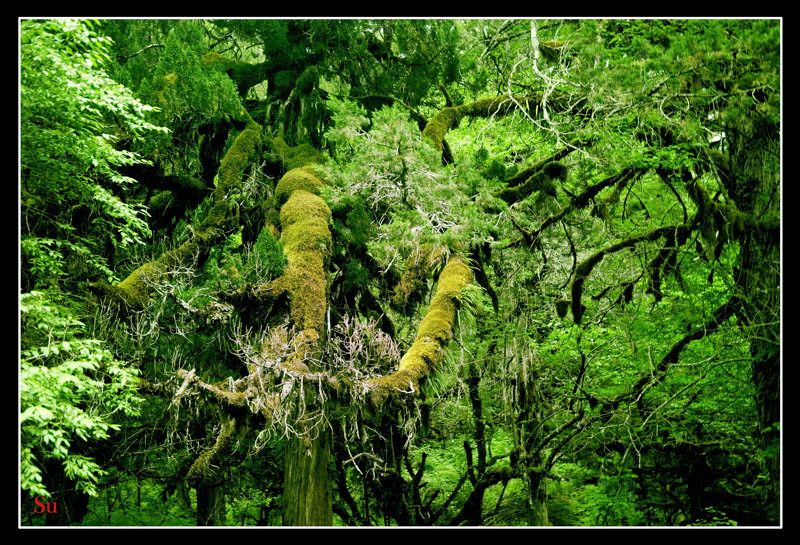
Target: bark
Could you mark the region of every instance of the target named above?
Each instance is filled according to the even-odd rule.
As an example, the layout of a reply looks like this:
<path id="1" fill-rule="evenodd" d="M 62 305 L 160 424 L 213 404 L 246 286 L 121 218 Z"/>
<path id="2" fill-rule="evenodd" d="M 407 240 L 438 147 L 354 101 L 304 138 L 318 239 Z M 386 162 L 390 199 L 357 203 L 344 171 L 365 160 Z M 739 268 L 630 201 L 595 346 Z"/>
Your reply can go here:
<path id="1" fill-rule="evenodd" d="M 327 427 L 323 427 L 316 436 L 292 436 L 287 443 L 285 457 L 284 490 L 284 502 L 283 525 L 288 526 L 332 526 L 332 512 L 331 483 L 329 472 L 331 453 L 331 441 L 330 432 Z"/>
<path id="2" fill-rule="evenodd" d="M 755 389 L 755 402 L 758 418 L 756 434 L 757 442 L 764 457 L 762 465 L 770 480 L 769 510 L 776 523 L 779 519 L 780 491 L 780 432 L 777 426 L 781 421 L 780 398 L 781 385 L 780 352 L 781 341 L 780 328 L 781 277 L 780 270 L 780 238 L 778 230 L 754 228 L 758 225 L 780 224 L 780 151 L 779 126 L 770 120 L 754 116 L 730 129 L 730 170 L 721 175 L 724 185 L 733 190 L 731 195 L 739 212 L 749 219 L 749 228 L 743 229 L 737 238 L 740 246 L 740 261 L 736 277 L 736 284 L 741 303 L 737 316 L 749 338 L 752 357 L 752 378 Z"/>
<path id="3" fill-rule="evenodd" d="M 225 524 L 226 516 L 226 508 L 224 491 L 221 485 L 217 484 L 204 484 L 202 483 L 195 486 L 197 501 L 196 518 L 197 522 L 197 526 L 219 526 Z"/>

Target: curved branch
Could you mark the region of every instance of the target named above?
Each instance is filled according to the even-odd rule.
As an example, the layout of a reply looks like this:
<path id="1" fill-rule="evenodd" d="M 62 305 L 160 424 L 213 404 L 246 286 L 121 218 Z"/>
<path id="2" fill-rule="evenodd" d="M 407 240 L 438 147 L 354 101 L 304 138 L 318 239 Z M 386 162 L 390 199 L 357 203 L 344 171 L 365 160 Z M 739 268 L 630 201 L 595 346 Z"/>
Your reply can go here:
<path id="1" fill-rule="evenodd" d="M 459 258 L 451 258 L 440 275 L 437 287 L 428 310 L 420 324 L 416 337 L 411 347 L 402 358 L 397 371 L 388 375 L 367 380 L 362 384 L 375 406 L 380 406 L 393 395 L 401 392 L 418 393 L 421 381 L 428 377 L 444 358 L 444 348 L 452 337 L 459 294 L 464 287 L 472 282 L 473 278 L 472 272 L 465 262 Z"/>
<path id="2" fill-rule="evenodd" d="M 532 176 L 543 169 L 545 165 L 562 159 L 577 149 L 593 144 L 591 139 L 575 139 L 565 147 L 545 159 L 540 161 L 534 165 L 521 171 L 506 179 L 505 182 L 508 187 L 514 187 L 520 185 Z"/>
<path id="3" fill-rule="evenodd" d="M 121 302 L 127 307 L 142 308 L 148 300 L 152 284 L 156 282 L 166 273 L 175 267 L 189 263 L 198 255 L 207 251 L 210 247 L 224 238 L 235 226 L 237 211 L 229 196 L 240 187 L 244 170 L 254 155 L 261 141 L 261 126 L 251 120 L 239 135 L 221 161 L 218 171 L 218 183 L 212 195 L 212 206 L 207 216 L 195 230 L 192 236 L 180 246 L 163 254 L 158 258 L 137 268 L 118 284 L 111 286 L 94 286 L 101 292 L 112 299 Z"/>
<path id="4" fill-rule="evenodd" d="M 218 478 L 217 473 L 214 469 L 213 464 L 216 457 L 218 457 L 229 442 L 236 428 L 236 422 L 234 418 L 226 418 L 222 423 L 218 434 L 214 444 L 206 447 L 192 464 L 187 474 L 187 480 L 191 483 L 195 485 L 199 483 L 207 484 L 212 482 Z"/>
<path id="5" fill-rule="evenodd" d="M 646 390 L 658 384 L 663 380 L 671 365 L 677 362 L 684 348 L 694 341 L 702 339 L 714 332 L 738 310 L 741 301 L 735 296 L 733 296 L 717 308 L 708 321 L 690 333 L 686 334 L 676 343 L 672 347 L 651 372 L 644 374 L 633 386 L 630 392 L 620 395 L 610 401 L 604 402 L 600 411 L 601 415 L 617 409 L 621 402 L 636 400 L 641 406 L 641 399 Z"/>
<path id="6" fill-rule="evenodd" d="M 511 242 L 503 247 L 508 248 L 516 246 L 524 242 L 528 247 L 532 247 L 544 231 L 548 228 L 561 220 L 568 214 L 575 210 L 586 207 L 596 195 L 606 188 L 618 184 L 623 185 L 645 172 L 644 168 L 630 167 L 595 184 L 589 187 L 572 199 L 568 205 L 567 205 L 554 215 L 547 218 L 535 231 L 524 231 L 521 238 Z"/>

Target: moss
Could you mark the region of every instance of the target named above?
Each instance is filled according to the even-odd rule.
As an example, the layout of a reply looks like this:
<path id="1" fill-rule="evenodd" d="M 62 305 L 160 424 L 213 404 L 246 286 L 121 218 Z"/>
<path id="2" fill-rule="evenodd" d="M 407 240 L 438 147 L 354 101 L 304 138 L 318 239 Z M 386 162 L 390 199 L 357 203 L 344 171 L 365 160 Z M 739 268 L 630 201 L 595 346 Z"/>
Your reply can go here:
<path id="1" fill-rule="evenodd" d="M 197 254 L 213 245 L 230 230 L 234 219 L 230 212 L 228 198 L 233 189 L 240 184 L 244 170 L 260 142 L 261 126 L 251 121 L 245 129 L 239 134 L 221 162 L 218 173 L 219 181 L 213 195 L 214 204 L 206 217 L 197 228 L 193 237 L 174 250 L 167 252 L 157 259 L 143 265 L 134 271 L 125 279 L 107 292 L 130 306 L 141 308 L 145 305 L 149 296 L 150 285 L 166 272 L 177 266 L 186 264 Z"/>
<path id="2" fill-rule="evenodd" d="M 538 192 L 551 196 L 556 196 L 556 187 L 552 179 L 557 179 L 564 180 L 567 173 L 567 169 L 562 163 L 556 162 L 551 162 L 543 165 L 540 170 L 534 173 L 521 184 L 514 187 L 508 187 L 501 190 L 495 195 L 499 198 L 510 204 L 521 201 L 533 193 Z"/>
<path id="3" fill-rule="evenodd" d="M 327 275 L 325 269 L 332 247 L 332 236 L 328 226 L 331 219 L 331 211 L 322 199 L 303 187 L 318 189 L 322 184 L 321 180 L 309 172 L 299 168 L 284 176 L 275 191 L 290 193 L 280 212 L 280 221 L 283 228 L 281 239 L 288 263 L 281 279 L 289 295 L 291 319 L 300 332 L 295 339 L 295 355 L 290 364 L 295 367 L 300 364 L 307 353 L 315 347 L 324 335 L 327 294 Z"/>
<path id="4" fill-rule="evenodd" d="M 283 204 L 295 190 L 303 190 L 309 193 L 317 195 L 323 184 L 322 180 L 317 176 L 311 168 L 307 167 L 293 169 L 287 172 L 279 181 L 275 189 L 275 197 L 278 205 Z"/>
<path id="5" fill-rule="evenodd" d="M 412 252 L 406 260 L 401 278 L 395 289 L 391 302 L 393 307 L 407 313 L 422 300 L 426 293 L 427 279 L 431 266 L 431 257 L 432 247 L 428 245 L 422 245 L 417 252 Z"/>
<path id="6" fill-rule="evenodd" d="M 458 107 L 459 114 L 463 116 L 465 115 L 479 117 L 486 117 L 494 115 L 504 115 L 511 111 L 514 105 L 513 101 L 506 96 L 499 96 L 488 98 L 480 99 L 473 102 Z"/>
<path id="7" fill-rule="evenodd" d="M 294 147 L 288 146 L 283 138 L 277 137 L 272 140 L 272 148 L 279 157 L 284 168 L 288 171 L 308 165 L 324 162 L 324 157 L 314 147 L 307 143 L 302 143 Z"/>
<path id="8" fill-rule="evenodd" d="M 326 225 L 330 222 L 331 216 L 331 211 L 323 199 L 316 195 L 303 189 L 296 189 L 292 194 L 290 199 L 284 204 L 280 211 L 280 221 L 282 226 L 288 226 L 301 221 L 308 221 L 319 222 Z"/>
<path id="9" fill-rule="evenodd" d="M 450 107 L 446 107 L 434 116 L 428 123 L 423 131 L 423 137 L 428 139 L 433 143 L 437 150 L 442 151 L 445 134 L 464 116 L 457 108 Z"/>
<path id="10" fill-rule="evenodd" d="M 443 358 L 445 345 L 452 338 L 457 306 L 458 297 L 462 289 L 472 282 L 473 276 L 469 267 L 461 259 L 453 258 L 448 263 L 440 275 L 436 291 L 427 312 L 420 325 L 414 343 L 402 358 L 397 372 L 371 381 L 368 385 L 374 403 L 380 404 L 396 391 L 408 389 L 410 384 L 417 391 L 420 382 L 436 368 Z"/>
<path id="11" fill-rule="evenodd" d="M 142 308 L 147 302 L 151 285 L 158 280 L 163 273 L 179 265 L 184 264 L 193 258 L 198 248 L 194 240 L 189 240 L 177 248 L 166 253 L 156 260 L 143 264 L 132 272 L 122 281 L 116 285 L 111 287 L 105 292 L 113 297 L 112 298 L 122 302 L 126 305 L 135 308 Z"/>
<path id="12" fill-rule="evenodd" d="M 217 473 L 213 464 L 214 460 L 226 446 L 230 440 L 235 429 L 235 420 L 231 418 L 226 420 L 222 423 L 220 431 L 213 445 L 206 447 L 194 462 L 187 473 L 187 480 L 191 483 L 196 484 L 208 482 L 216 477 Z"/>
<path id="13" fill-rule="evenodd" d="M 241 183 L 241 178 L 245 168 L 254 154 L 261 141 L 261 126 L 254 122 L 250 122 L 241 133 L 237 136 L 232 145 L 223 158 L 219 166 L 217 188 L 214 193 L 214 200 L 216 204 L 227 197 L 230 189 Z"/>
<path id="14" fill-rule="evenodd" d="M 156 191 L 153 195 L 149 203 L 149 209 L 153 217 L 160 217 L 166 214 L 168 210 L 173 204 L 175 200 L 171 191 Z"/>

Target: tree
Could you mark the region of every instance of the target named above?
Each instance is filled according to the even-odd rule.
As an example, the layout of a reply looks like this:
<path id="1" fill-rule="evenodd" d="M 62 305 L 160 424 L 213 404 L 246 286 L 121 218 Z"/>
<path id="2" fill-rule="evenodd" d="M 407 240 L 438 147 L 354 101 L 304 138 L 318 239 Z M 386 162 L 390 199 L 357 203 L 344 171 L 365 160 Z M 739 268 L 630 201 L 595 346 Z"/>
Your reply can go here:
<path id="1" fill-rule="evenodd" d="M 154 238 L 143 253 L 118 244 L 101 252 L 112 278 L 63 285 L 69 293 L 92 292 L 93 331 L 141 372 L 138 389 L 155 404 L 120 441 L 134 457 L 108 457 L 108 464 L 164 484 L 165 498 L 187 484 L 195 490 L 197 525 L 227 523 L 234 480 L 258 488 L 261 524 L 279 504 L 284 525 L 377 524 L 663 524 L 776 523 L 779 503 L 779 232 L 779 23 L 775 21 L 400 21 L 111 21 L 103 27 L 114 39 L 113 75 L 159 109 L 157 122 L 172 129 L 158 139 L 125 141 L 125 157 L 148 157 L 151 165 L 125 164 L 125 174 L 136 177 L 123 201 L 149 206 Z M 764 498 L 764 510 L 745 505 L 744 493 Z M 41 236 L 63 227 L 42 222 Z M 174 447 L 145 449 L 150 442 Z"/>

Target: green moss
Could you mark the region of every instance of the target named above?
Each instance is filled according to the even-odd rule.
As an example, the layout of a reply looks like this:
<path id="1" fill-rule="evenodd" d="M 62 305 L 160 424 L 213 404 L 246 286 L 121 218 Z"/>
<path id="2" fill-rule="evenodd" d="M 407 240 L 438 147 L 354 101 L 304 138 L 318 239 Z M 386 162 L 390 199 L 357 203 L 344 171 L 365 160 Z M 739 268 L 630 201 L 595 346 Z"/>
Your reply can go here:
<path id="1" fill-rule="evenodd" d="M 214 200 L 216 204 L 227 197 L 230 189 L 239 185 L 245 168 L 254 154 L 261 141 L 261 126 L 254 122 L 250 122 L 246 127 L 236 138 L 222 160 L 219 167 L 217 188 L 214 193 Z"/>
<path id="2" fill-rule="evenodd" d="M 420 382 L 426 377 L 441 363 L 446 343 L 452 338 L 458 297 L 462 289 L 472 282 L 473 276 L 469 267 L 460 259 L 454 258 L 449 260 L 440 276 L 436 291 L 426 314 L 421 323 L 415 340 L 411 347 L 402 358 L 397 372 L 371 381 L 368 385 L 373 402 L 379 405 L 395 392 L 407 390 L 411 386 L 418 392 Z"/>
<path id="3" fill-rule="evenodd" d="M 280 245 L 268 228 L 263 228 L 251 248 L 249 257 L 243 268 L 244 274 L 248 282 L 253 283 L 260 283 L 267 282 L 281 275 L 286 265 L 286 258 Z"/>
<path id="4" fill-rule="evenodd" d="M 149 203 L 149 208 L 152 216 L 159 217 L 164 215 L 173 204 L 175 199 L 171 191 L 156 191 L 153 195 Z"/>
<path id="5" fill-rule="evenodd" d="M 317 151 L 314 147 L 307 143 L 302 143 L 294 147 L 288 146 L 283 138 L 277 137 L 272 140 L 272 148 L 279 157 L 284 168 L 288 171 L 305 166 L 324 162 L 324 156 Z"/>
<path id="6" fill-rule="evenodd" d="M 434 116 L 428 123 L 423 131 L 423 136 L 433 143 L 437 150 L 442 151 L 444 138 L 446 134 L 463 116 L 459 109 L 451 107 L 446 107 Z"/>
<path id="7" fill-rule="evenodd" d="M 556 187 L 552 179 L 557 179 L 564 180 L 567 173 L 567 169 L 563 164 L 556 162 L 551 162 L 543 165 L 541 169 L 530 176 L 521 184 L 514 187 L 508 187 L 501 190 L 495 195 L 499 198 L 510 204 L 521 201 L 533 193 L 538 192 L 552 196 L 556 196 Z"/>
<path id="8" fill-rule="evenodd" d="M 308 167 L 291 169 L 280 179 L 275 189 L 275 197 L 278 205 L 283 204 L 295 190 L 302 190 L 316 195 L 323 184 L 322 180 Z"/>
<path id="9" fill-rule="evenodd" d="M 288 263 L 282 279 L 290 300 L 290 316 L 295 325 L 301 330 L 303 342 L 296 355 L 299 362 L 309 343 L 314 344 L 324 335 L 327 294 L 327 277 L 325 266 L 332 248 L 332 236 L 328 226 L 331 219 L 330 209 L 320 197 L 304 189 L 296 187 L 308 183 L 307 172 L 292 171 L 298 176 L 288 178 L 290 183 L 284 184 L 283 190 L 294 185 L 286 202 L 281 209 L 280 218 L 283 229 L 281 240 Z M 321 181 L 314 176 L 311 182 L 315 187 L 321 186 Z"/>
<path id="10" fill-rule="evenodd" d="M 480 99 L 473 102 L 458 107 L 459 114 L 463 116 L 465 115 L 479 117 L 488 117 L 496 114 L 505 115 L 513 108 L 514 104 L 507 96 L 500 96 L 488 98 Z"/>
<path id="11" fill-rule="evenodd" d="M 300 221 L 308 221 L 321 222 L 327 226 L 331 218 L 331 212 L 329 208 L 322 198 L 303 189 L 296 189 L 281 209 L 280 214 L 280 223 L 285 227 Z"/>

